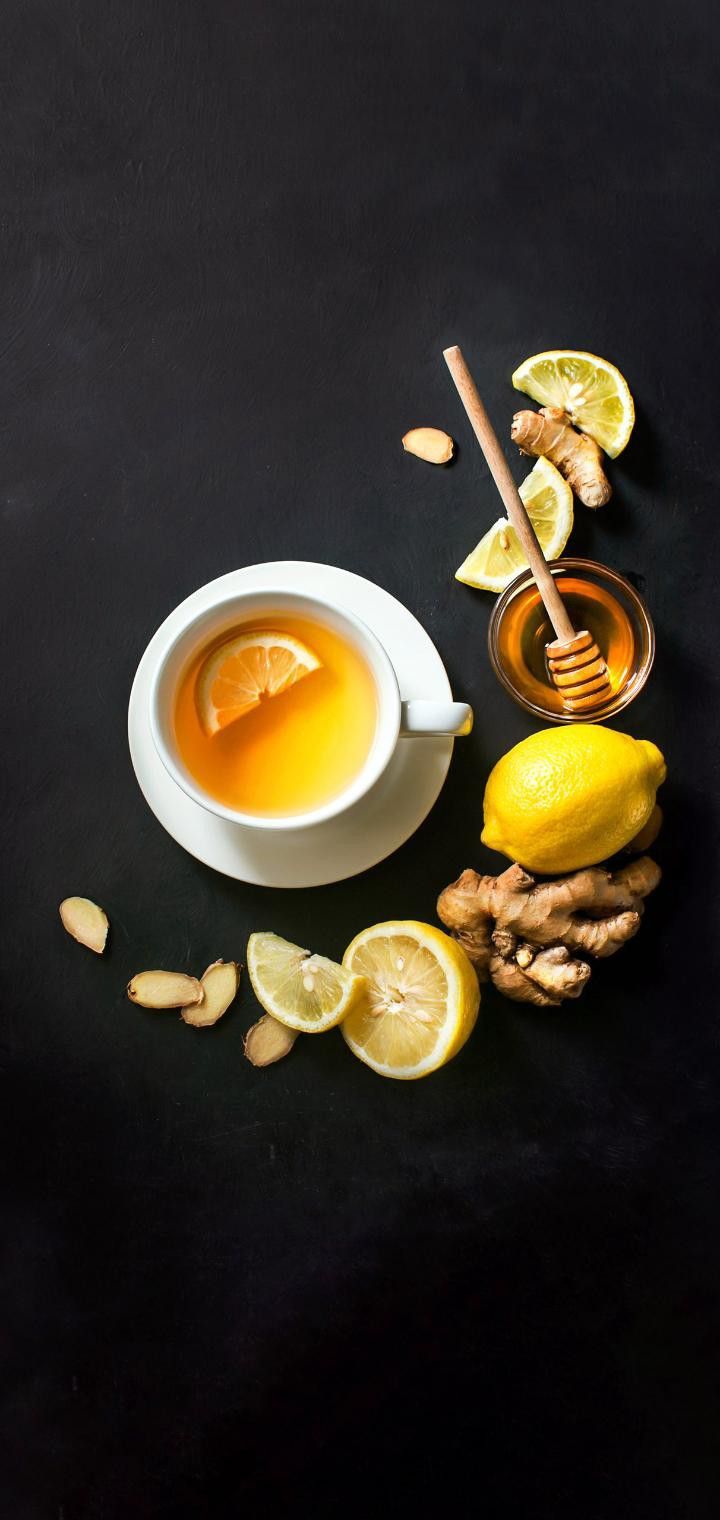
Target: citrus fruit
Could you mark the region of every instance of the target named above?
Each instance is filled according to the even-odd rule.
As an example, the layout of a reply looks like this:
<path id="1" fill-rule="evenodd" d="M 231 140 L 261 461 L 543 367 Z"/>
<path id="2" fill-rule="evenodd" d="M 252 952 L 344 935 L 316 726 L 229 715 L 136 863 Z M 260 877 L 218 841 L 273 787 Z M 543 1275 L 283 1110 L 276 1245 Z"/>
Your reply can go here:
<path id="1" fill-rule="evenodd" d="M 357 935 L 346 951 L 342 962 L 348 970 L 365 978 L 366 990 L 346 1016 L 340 1030 L 353 1053 L 380 1074 L 398 1079 L 415 1079 L 431 1073 L 451 1059 L 464 1044 L 476 1023 L 480 999 L 477 976 L 460 944 L 432 925 L 401 920 L 377 924 Z"/>
<path id="2" fill-rule="evenodd" d="M 265 1011 L 287 1027 L 307 1033 L 324 1032 L 341 1021 L 365 990 L 365 984 L 360 976 L 340 965 L 269 932 L 257 932 L 250 936 L 247 949 L 247 968 L 255 994 Z"/>
<path id="3" fill-rule="evenodd" d="M 522 363 L 511 376 L 513 385 L 543 406 L 555 406 L 563 409 L 573 424 L 596 440 L 610 457 L 616 457 L 624 449 L 630 438 L 635 416 L 633 399 L 626 381 L 618 369 L 608 361 L 589 353 L 567 349 L 559 349 L 536 354 Z"/>
<path id="4" fill-rule="evenodd" d="M 212 735 L 259 705 L 262 699 L 275 697 L 319 667 L 321 663 L 312 651 L 297 638 L 284 631 L 250 631 L 237 635 L 221 644 L 209 654 L 199 672 L 196 690 L 196 699 L 199 716 L 206 732 Z"/>
<path id="5" fill-rule="evenodd" d="M 562 728 L 551 728 L 532 734 L 503 756 L 493 768 L 485 789 L 483 842 L 533 871 L 550 874 L 567 872 L 602 861 L 633 840 L 654 812 L 656 789 L 666 777 L 666 766 L 660 750 L 653 744 L 597 725 L 577 724 Z"/>
<path id="6" fill-rule="evenodd" d="M 546 558 L 551 561 L 563 552 L 573 526 L 573 495 L 571 487 L 552 463 L 542 456 L 519 487 L 519 493 L 527 509 Z M 492 526 L 456 572 L 456 579 L 479 589 L 500 592 L 529 564 L 515 531 L 506 518 L 500 518 Z"/>

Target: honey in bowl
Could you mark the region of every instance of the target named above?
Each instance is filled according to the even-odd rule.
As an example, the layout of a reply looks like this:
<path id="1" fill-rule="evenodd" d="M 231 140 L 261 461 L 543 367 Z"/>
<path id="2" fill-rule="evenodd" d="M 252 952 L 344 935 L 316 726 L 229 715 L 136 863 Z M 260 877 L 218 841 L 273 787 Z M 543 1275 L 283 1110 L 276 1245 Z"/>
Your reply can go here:
<path id="1" fill-rule="evenodd" d="M 373 675 L 357 647 L 321 621 L 273 614 L 226 631 L 201 651 L 182 676 L 175 701 L 174 734 L 180 758 L 198 786 L 228 808 L 251 815 L 271 817 L 293 816 L 322 806 L 341 794 L 362 770 L 372 747 L 378 719 L 378 695 Z M 201 671 L 218 646 L 240 634 L 273 630 L 299 640 L 320 662 L 319 666 L 277 695 L 261 697 L 259 704 L 213 734 L 207 732 L 198 707 L 198 688 Z"/>
<path id="2" fill-rule="evenodd" d="M 643 686 L 651 667 L 654 651 L 654 634 L 648 612 L 637 592 L 621 575 L 593 562 L 569 558 L 558 561 L 552 570 L 574 628 L 589 630 L 607 664 L 611 690 L 607 699 L 597 709 L 578 714 L 569 714 L 546 669 L 546 646 L 556 638 L 536 586 L 528 572 L 511 585 L 496 604 L 489 631 L 490 655 L 496 672 L 515 698 L 530 711 L 561 721 L 594 721 L 622 710 Z"/>

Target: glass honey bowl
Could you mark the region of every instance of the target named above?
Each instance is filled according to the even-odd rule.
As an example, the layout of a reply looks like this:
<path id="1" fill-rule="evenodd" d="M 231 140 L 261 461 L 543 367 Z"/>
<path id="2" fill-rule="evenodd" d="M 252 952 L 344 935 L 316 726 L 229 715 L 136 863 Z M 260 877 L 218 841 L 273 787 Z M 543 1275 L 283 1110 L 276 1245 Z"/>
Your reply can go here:
<path id="1" fill-rule="evenodd" d="M 527 711 L 545 720 L 562 723 L 603 721 L 625 709 L 644 687 L 653 663 L 655 648 L 654 626 L 644 602 L 630 582 L 619 573 L 596 562 L 582 558 L 565 557 L 549 564 L 576 631 L 589 629 L 607 663 L 612 692 L 602 705 L 583 713 L 573 713 L 564 708 L 560 694 L 553 685 L 546 668 L 545 647 L 556 637 L 529 569 L 521 573 L 498 598 L 491 616 L 488 634 L 490 660 L 497 677 L 512 697 Z"/>

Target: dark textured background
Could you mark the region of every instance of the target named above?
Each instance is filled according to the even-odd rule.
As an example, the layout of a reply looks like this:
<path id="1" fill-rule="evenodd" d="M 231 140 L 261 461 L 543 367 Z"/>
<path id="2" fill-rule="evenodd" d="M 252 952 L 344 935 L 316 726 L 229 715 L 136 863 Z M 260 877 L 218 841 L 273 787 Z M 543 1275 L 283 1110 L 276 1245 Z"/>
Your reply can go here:
<path id="1" fill-rule="evenodd" d="M 6 0 L 2 14 L 1 267 L 4 773 L 10 805 L 3 828 L 3 1115 L 4 1513 L 12 1520 L 103 1520 L 324 1509 L 559 1517 L 704 1517 L 717 1511 L 718 1339 L 717 981 L 712 974 L 717 802 L 717 359 L 711 352 L 717 285 L 717 95 L 711 61 L 719 39 L 709 2 L 593 6 L 309 0 L 214 4 L 197 0 Z M 450 1068 L 419 1085 L 384 1082 L 351 1058 L 338 1035 L 299 1045 L 285 1064 L 257 1073 L 242 1060 L 242 1033 L 256 1013 L 248 987 L 221 1027 L 203 1035 L 126 1003 L 127 976 L 148 963 L 201 967 L 217 955 L 242 958 L 248 930 L 265 926 L 338 955 L 357 928 L 386 916 L 432 917 L 437 890 L 467 864 L 499 865 L 477 842 L 487 768 L 533 726 L 493 681 L 484 650 L 490 599 L 453 583 L 453 570 L 498 509 L 440 356 L 451 341 L 462 342 L 499 429 L 509 428 L 514 363 L 547 345 L 587 346 L 618 361 L 639 403 L 635 438 L 613 469 L 614 502 L 595 516 L 579 508 L 572 546 L 632 574 L 646 590 L 660 641 L 654 678 L 620 725 L 663 746 L 670 768 L 659 857 L 667 873 L 637 942 L 598 970 L 581 1004 L 560 1015 L 524 1010 L 486 992 L 474 1039 Z M 133 671 L 152 630 L 191 589 L 234 566 L 279 556 L 325 559 L 379 580 L 425 622 L 478 722 L 429 821 L 396 857 L 357 881 L 292 895 L 217 878 L 166 838 L 139 795 L 126 751 L 126 706 Z M 97 897 L 112 916 L 112 946 L 102 963 L 64 937 L 56 904 L 72 891 Z M 402 454 L 400 434 L 427 420 L 459 437 L 458 463 L 440 472 Z"/>

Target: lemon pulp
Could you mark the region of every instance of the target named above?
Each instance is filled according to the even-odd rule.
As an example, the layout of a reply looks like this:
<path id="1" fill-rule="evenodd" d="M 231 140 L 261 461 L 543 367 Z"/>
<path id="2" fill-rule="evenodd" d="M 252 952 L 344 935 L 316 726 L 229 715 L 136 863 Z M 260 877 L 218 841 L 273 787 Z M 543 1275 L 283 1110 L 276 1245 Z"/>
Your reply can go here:
<path id="1" fill-rule="evenodd" d="M 271 932 L 256 932 L 250 936 L 247 949 L 247 967 L 253 989 L 264 1010 L 286 1026 L 307 1033 L 323 1032 L 339 1023 L 366 988 L 362 978 L 343 966 L 286 940 Z"/>
<path id="2" fill-rule="evenodd" d="M 344 965 L 365 979 L 366 990 L 343 1021 L 341 1032 L 354 1053 L 378 1073 L 407 1080 L 427 1075 L 447 1062 L 465 1043 L 476 1021 L 480 999 L 477 977 L 462 947 L 434 926 L 402 920 L 372 926 L 354 938 L 343 959 Z"/>
<path id="3" fill-rule="evenodd" d="M 542 456 L 518 489 L 538 537 L 546 559 L 553 560 L 562 554 L 573 526 L 573 493 L 568 483 L 552 463 Z M 528 564 L 515 530 L 505 517 L 495 522 L 456 572 L 456 579 L 475 588 L 501 592 Z"/>

